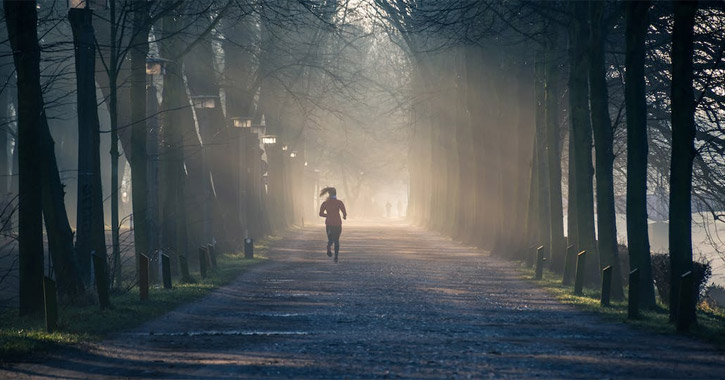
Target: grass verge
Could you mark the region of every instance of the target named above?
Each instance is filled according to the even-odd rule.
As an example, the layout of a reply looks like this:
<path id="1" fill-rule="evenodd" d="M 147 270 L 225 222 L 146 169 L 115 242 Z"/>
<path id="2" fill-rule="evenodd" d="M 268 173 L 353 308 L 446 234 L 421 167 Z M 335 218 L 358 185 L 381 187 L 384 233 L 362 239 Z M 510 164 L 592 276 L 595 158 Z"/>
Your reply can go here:
<path id="1" fill-rule="evenodd" d="M 526 279 L 532 281 L 552 294 L 563 303 L 570 304 L 587 311 L 596 313 L 611 321 L 621 322 L 645 330 L 663 334 L 678 334 L 673 324 L 669 323 L 669 312 L 666 306 L 658 302 L 656 310 L 641 310 L 641 316 L 637 319 L 628 319 L 627 301 L 612 301 L 610 307 L 603 307 L 600 303 L 600 290 L 585 288 L 581 297 L 573 294 L 573 285 L 569 286 L 561 285 L 561 276 L 545 269 L 542 280 L 536 280 L 533 268 L 521 267 L 522 276 Z M 700 339 L 715 344 L 721 348 L 725 348 L 725 310 L 721 308 L 716 308 L 703 303 L 698 308 L 697 314 L 698 324 L 692 327 L 690 331 L 682 334 Z M 627 293 L 625 288 L 625 299 Z"/>
<path id="2" fill-rule="evenodd" d="M 191 274 L 198 282 L 187 284 L 174 283 L 172 289 L 165 289 L 158 287 L 152 287 L 149 292 L 149 300 L 144 302 L 139 301 L 139 292 L 137 287 L 127 292 L 110 296 L 113 309 L 99 310 L 98 305 L 76 306 L 61 306 L 59 311 L 58 332 L 46 333 L 44 321 L 41 317 L 18 317 L 15 310 L 0 314 L 0 362 L 21 360 L 30 354 L 41 353 L 58 346 L 80 344 L 86 342 L 98 341 L 110 333 L 136 327 L 147 321 L 160 316 L 182 305 L 199 299 L 234 279 L 248 267 L 265 259 L 264 254 L 267 247 L 265 241 L 255 242 L 255 259 L 245 260 L 242 253 L 219 255 L 218 260 L 218 268 L 210 273 L 206 279 L 201 280 L 197 272 Z"/>

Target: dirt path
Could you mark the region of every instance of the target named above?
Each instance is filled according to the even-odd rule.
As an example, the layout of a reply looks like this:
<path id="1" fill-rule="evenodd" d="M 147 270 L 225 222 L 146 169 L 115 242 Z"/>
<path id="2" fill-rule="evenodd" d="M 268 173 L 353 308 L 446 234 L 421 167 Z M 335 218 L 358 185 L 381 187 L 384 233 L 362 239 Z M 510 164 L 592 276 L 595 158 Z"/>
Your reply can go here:
<path id="1" fill-rule="evenodd" d="M 129 378 L 218 379 L 245 378 L 477 378 L 722 378 L 725 373 L 725 355 L 711 346 L 676 336 L 663 336 L 630 329 L 627 325 L 603 322 L 598 317 L 564 305 L 518 278 L 511 264 L 421 230 L 396 224 L 372 226 L 347 224 L 343 232 L 341 260 L 336 266 L 324 253 L 324 234 L 319 226 L 292 232 L 269 252 L 271 259 L 200 301 L 181 308 L 143 326 L 86 348 L 54 353 L 43 362 L 0 369 L 0 378 L 85 379 Z"/>

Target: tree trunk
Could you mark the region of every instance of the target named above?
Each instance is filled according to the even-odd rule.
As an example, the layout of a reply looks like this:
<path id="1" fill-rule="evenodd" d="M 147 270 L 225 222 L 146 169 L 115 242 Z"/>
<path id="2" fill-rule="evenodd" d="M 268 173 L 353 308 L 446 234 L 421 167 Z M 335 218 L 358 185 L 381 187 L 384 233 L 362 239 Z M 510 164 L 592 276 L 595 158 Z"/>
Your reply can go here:
<path id="1" fill-rule="evenodd" d="M 695 103 L 693 85 L 693 58 L 694 20 L 698 5 L 696 0 L 679 0 L 674 3 L 674 24 L 672 38 L 672 73 L 671 96 L 672 144 L 670 186 L 669 229 L 670 271 L 670 321 L 685 321 L 686 326 L 696 321 L 696 312 L 695 297 L 685 297 L 693 301 L 682 308 L 686 314 L 679 314 L 680 279 L 682 274 L 692 270 L 692 235 L 691 231 L 692 217 L 691 202 L 692 180 L 692 166 L 696 151 L 694 145 L 696 130 L 694 119 Z"/>
<path id="2" fill-rule="evenodd" d="M 109 5 L 110 9 L 110 55 L 109 59 L 110 69 L 107 73 L 109 84 L 109 101 L 108 108 L 110 120 L 111 136 L 111 146 L 110 150 L 111 162 L 111 228 L 113 277 L 111 280 L 113 287 L 120 288 L 122 279 L 122 260 L 120 252 L 120 227 L 119 204 L 119 140 L 118 83 L 118 60 L 117 37 L 119 25 L 116 16 L 116 1 L 111 1 Z"/>
<path id="3" fill-rule="evenodd" d="M 607 266 L 612 266 L 612 282 L 611 295 L 612 299 L 619 300 L 624 298 L 622 283 L 621 269 L 619 263 L 614 196 L 613 173 L 614 156 L 613 151 L 613 132 L 608 107 L 608 92 L 606 78 L 604 47 L 605 41 L 602 35 L 604 31 L 603 19 L 604 7 L 604 2 L 595 0 L 590 2 L 590 35 L 591 57 L 589 71 L 591 119 L 595 143 L 596 171 L 596 188 L 598 243 L 600 262 L 600 270 Z"/>
<path id="4" fill-rule="evenodd" d="M 147 211 L 148 204 L 147 199 L 148 194 L 147 173 L 147 137 L 148 133 L 146 119 L 146 58 L 149 50 L 148 37 L 150 26 L 148 5 L 145 1 L 137 0 L 132 3 L 133 22 L 132 39 L 130 55 L 131 61 L 131 88 L 130 92 L 131 112 L 131 149 L 132 153 L 130 159 L 132 182 L 132 198 L 135 253 L 137 266 L 140 254 L 150 255 L 149 246 Z"/>
<path id="5" fill-rule="evenodd" d="M 647 308 L 655 307 L 647 218 L 647 169 L 648 149 L 644 67 L 645 63 L 645 42 L 647 34 L 649 1 L 628 1 L 625 5 L 626 28 L 625 79 L 625 94 L 627 133 L 627 223 L 628 248 L 630 259 L 630 270 L 639 269 L 640 277 L 640 305 Z"/>
<path id="6" fill-rule="evenodd" d="M 560 152 L 559 103 L 560 91 L 559 84 L 560 78 L 558 65 L 556 59 L 556 47 L 558 43 L 559 33 L 557 25 L 549 24 L 548 29 L 548 36 L 544 60 L 545 110 L 545 129 L 547 145 L 547 169 L 549 201 L 549 253 L 551 260 L 551 269 L 560 273 L 563 269 L 566 250 L 566 243 L 564 239 L 563 224 L 562 188 L 561 183 L 561 156 Z"/>
<path id="7" fill-rule="evenodd" d="M 87 8 L 80 9 L 72 8 L 68 15 L 73 33 L 75 56 L 77 91 L 78 129 L 78 189 L 76 225 L 76 256 L 78 260 L 80 274 L 87 285 L 90 281 L 91 252 L 106 257 L 105 227 L 103 212 L 103 199 L 101 179 L 100 148 L 100 126 L 97 109 L 95 78 L 95 42 L 92 24 L 92 11 Z"/>
<path id="8" fill-rule="evenodd" d="M 550 210 L 550 194 L 549 190 L 547 141 L 546 118 L 546 90 L 545 75 L 546 59 L 544 51 L 537 53 L 535 92 L 536 99 L 535 138 L 536 144 L 535 149 L 537 202 L 538 208 L 537 220 L 538 222 L 536 246 L 542 245 L 548 250 L 551 245 L 550 236 L 551 217 Z"/>
<path id="9" fill-rule="evenodd" d="M 576 200 L 576 218 L 578 237 L 577 236 L 578 250 L 587 250 L 587 279 L 590 284 L 596 286 L 599 282 L 598 261 L 595 240 L 593 187 L 592 142 L 592 131 L 589 112 L 588 93 L 589 44 L 587 23 L 588 13 L 588 2 L 573 0 L 571 4 L 572 17 L 569 29 L 569 50 L 570 68 L 569 83 L 570 119 L 573 135 L 575 155 L 574 165 L 575 177 L 574 189 Z"/>
<path id="10" fill-rule="evenodd" d="M 18 110 L 18 135 L 16 148 L 18 152 L 19 172 L 19 209 L 18 213 L 19 243 L 19 307 L 21 315 L 43 312 L 43 296 L 42 283 L 44 272 L 43 266 L 44 256 L 42 229 L 42 213 L 41 178 L 39 174 L 43 165 L 38 137 L 44 112 L 39 72 L 40 50 L 37 39 L 37 17 L 35 1 L 11 1 L 5 0 L 3 4 L 9 38 L 12 49 L 17 76 Z"/>

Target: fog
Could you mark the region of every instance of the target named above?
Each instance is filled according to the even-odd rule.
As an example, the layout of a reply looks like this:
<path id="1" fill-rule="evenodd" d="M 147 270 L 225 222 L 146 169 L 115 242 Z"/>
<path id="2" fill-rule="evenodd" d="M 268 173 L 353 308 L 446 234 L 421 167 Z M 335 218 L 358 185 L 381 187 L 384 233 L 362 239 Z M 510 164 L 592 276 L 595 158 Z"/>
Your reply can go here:
<path id="1" fill-rule="evenodd" d="M 597 287 L 602 267 L 616 265 L 619 290 L 633 264 L 631 254 L 621 269 L 618 246 L 646 240 L 647 213 L 628 213 L 627 197 L 657 197 L 668 205 L 673 141 L 676 137 L 670 74 L 671 9 L 659 4 L 652 8 L 643 76 L 644 150 L 627 139 L 635 133 L 634 109 L 627 103 L 625 77 L 627 57 L 624 17 L 613 4 L 602 5 L 602 16 L 586 22 L 604 31 L 598 43 L 578 35 L 577 10 L 556 2 L 539 2 L 289 1 L 152 1 L 141 11 L 129 2 L 89 2 L 95 39 L 95 95 L 99 125 L 99 173 L 79 173 L 79 133 L 89 121 L 79 117 L 79 81 L 91 73 L 76 70 L 74 42 L 66 3 L 41 0 L 37 7 L 42 95 L 65 197 L 54 205 L 67 211 L 67 225 L 76 232 L 86 206 L 78 200 L 78 176 L 88 175 L 100 180 L 106 248 L 116 287 L 135 282 L 134 261 L 141 254 L 169 254 L 174 264 L 208 242 L 227 252 L 239 251 L 246 237 L 259 238 L 319 220 L 320 189 L 335 186 L 352 219 L 372 220 L 384 227 L 386 219 L 402 219 L 510 259 L 533 261 L 532 247 L 545 246 L 552 272 L 564 272 L 567 244 L 589 253 L 590 281 Z M 692 115 L 697 128 L 698 159 L 690 163 L 691 189 L 685 204 L 693 203 L 694 251 L 704 253 L 717 272 L 713 280 L 723 285 L 721 232 L 724 197 L 722 70 L 710 70 L 723 58 L 710 53 L 723 46 L 722 6 L 708 3 L 697 15 L 694 92 L 699 102 Z M 18 191 L 17 153 L 13 148 L 18 131 L 16 81 L 9 40 L 4 38 L 3 63 L 6 131 L 0 158 L 10 205 Z M 17 222 L 11 222 L 3 255 L 3 301 L 16 302 Z M 118 134 L 117 189 L 113 184 L 112 131 Z M 653 252 L 670 249 L 656 233 L 646 242 Z M 634 175 L 630 157 L 643 152 L 643 173 Z M 643 178 L 642 186 L 634 190 L 626 186 L 635 178 Z M 639 234 L 627 234 L 636 224 Z"/>

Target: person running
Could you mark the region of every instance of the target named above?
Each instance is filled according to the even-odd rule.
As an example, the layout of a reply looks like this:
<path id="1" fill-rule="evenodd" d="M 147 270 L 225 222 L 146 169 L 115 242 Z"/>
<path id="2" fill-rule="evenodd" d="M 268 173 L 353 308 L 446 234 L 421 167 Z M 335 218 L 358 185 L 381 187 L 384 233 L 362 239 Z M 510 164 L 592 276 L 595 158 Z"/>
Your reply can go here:
<path id="1" fill-rule="evenodd" d="M 339 241 L 342 229 L 342 221 L 340 217 L 340 212 L 342 212 L 342 219 L 346 219 L 347 214 L 344 203 L 337 199 L 335 187 L 327 187 L 321 190 L 320 196 L 329 195 L 328 199 L 322 203 L 319 214 L 320 217 L 325 217 L 326 232 L 328 237 L 327 252 L 328 257 L 332 257 L 331 247 L 334 244 L 335 253 L 333 262 L 338 263 Z"/>

